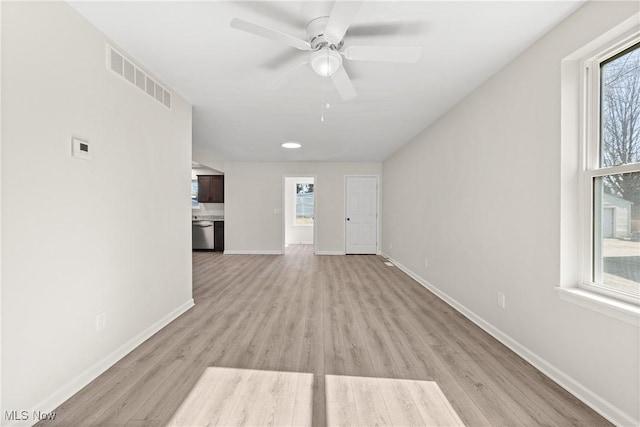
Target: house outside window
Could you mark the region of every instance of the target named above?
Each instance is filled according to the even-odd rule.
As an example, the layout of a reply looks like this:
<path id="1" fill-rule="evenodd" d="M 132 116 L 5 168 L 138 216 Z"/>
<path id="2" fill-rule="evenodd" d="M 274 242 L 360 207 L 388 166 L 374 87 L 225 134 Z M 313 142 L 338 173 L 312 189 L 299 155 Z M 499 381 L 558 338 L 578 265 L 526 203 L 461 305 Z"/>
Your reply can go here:
<path id="1" fill-rule="evenodd" d="M 584 153 L 586 166 L 583 175 L 585 230 L 586 238 L 583 288 L 625 301 L 638 304 L 640 296 L 640 40 L 635 39 L 630 43 L 611 47 L 585 62 L 586 94 Z"/>

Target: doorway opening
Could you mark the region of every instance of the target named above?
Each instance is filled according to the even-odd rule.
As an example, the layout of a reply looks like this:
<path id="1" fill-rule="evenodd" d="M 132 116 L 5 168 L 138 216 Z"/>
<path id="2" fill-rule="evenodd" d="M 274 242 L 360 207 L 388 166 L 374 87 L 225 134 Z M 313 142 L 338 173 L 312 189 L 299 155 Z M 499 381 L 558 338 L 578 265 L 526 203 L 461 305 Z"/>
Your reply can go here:
<path id="1" fill-rule="evenodd" d="M 283 207 L 284 253 L 286 254 L 302 250 L 306 251 L 314 249 L 315 239 L 315 196 L 316 192 L 315 183 L 316 179 L 312 176 L 289 176 L 284 178 L 283 200 L 284 199 Z"/>

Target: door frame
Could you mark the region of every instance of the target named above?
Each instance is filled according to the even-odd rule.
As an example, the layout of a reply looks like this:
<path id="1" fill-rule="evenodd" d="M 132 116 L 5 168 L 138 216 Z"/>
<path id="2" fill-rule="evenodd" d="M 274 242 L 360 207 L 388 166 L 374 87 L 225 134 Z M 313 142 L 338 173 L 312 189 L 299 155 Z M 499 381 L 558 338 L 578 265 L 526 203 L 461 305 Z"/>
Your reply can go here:
<path id="1" fill-rule="evenodd" d="M 344 247 L 344 254 L 347 254 L 347 234 L 346 229 L 347 207 L 348 206 L 347 201 L 348 196 L 347 187 L 347 181 L 349 177 L 360 178 L 376 178 L 376 195 L 377 199 L 376 208 L 376 255 L 381 255 L 381 212 L 381 196 L 380 175 L 370 174 L 349 174 L 344 176 L 344 194 L 343 225 Z"/>
<path id="2" fill-rule="evenodd" d="M 285 255 L 286 235 L 286 191 L 285 187 L 287 178 L 313 178 L 314 182 L 314 211 L 313 234 L 313 248 L 314 254 L 317 253 L 317 233 L 318 211 L 317 199 L 318 189 L 318 178 L 316 174 L 301 173 L 297 174 L 285 174 L 282 176 L 281 195 L 282 206 L 281 209 L 281 246 L 282 254 Z"/>

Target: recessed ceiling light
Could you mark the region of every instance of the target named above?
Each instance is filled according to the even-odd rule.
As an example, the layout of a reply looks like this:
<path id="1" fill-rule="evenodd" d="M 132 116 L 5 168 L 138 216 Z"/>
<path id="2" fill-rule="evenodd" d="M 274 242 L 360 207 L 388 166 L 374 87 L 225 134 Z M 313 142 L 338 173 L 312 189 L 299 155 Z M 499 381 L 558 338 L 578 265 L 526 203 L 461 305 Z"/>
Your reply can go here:
<path id="1" fill-rule="evenodd" d="M 280 145 L 284 148 L 293 149 L 300 148 L 301 146 L 302 145 L 296 142 L 286 142 Z"/>

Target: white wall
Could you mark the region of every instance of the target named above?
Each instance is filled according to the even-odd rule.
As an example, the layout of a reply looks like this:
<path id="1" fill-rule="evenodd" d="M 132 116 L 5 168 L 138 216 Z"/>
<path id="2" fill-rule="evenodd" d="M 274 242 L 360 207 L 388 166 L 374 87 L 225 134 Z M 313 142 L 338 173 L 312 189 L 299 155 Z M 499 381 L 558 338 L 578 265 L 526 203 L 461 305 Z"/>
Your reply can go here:
<path id="1" fill-rule="evenodd" d="M 283 176 L 315 176 L 316 216 L 315 220 L 316 234 L 316 249 L 318 253 L 344 253 L 344 176 L 352 174 L 381 175 L 381 163 L 337 163 L 287 162 L 277 163 L 227 162 L 225 166 L 225 253 L 261 252 L 266 253 L 281 253 L 283 242 L 283 221 L 282 217 L 283 197 Z"/>
<path id="2" fill-rule="evenodd" d="M 174 93 L 171 111 L 106 69 L 106 38 L 63 2 L 3 2 L 2 7 L 2 316 L 2 412 L 13 410 L 51 410 L 158 328 L 192 304 L 190 220 L 191 106 Z M 94 160 L 80 160 L 70 157 L 72 135 L 89 140 Z M 96 334 L 95 317 L 99 312 L 106 312 L 106 329 Z"/>
<path id="3" fill-rule="evenodd" d="M 2 333 L 3 329 L 2 318 L 2 306 L 3 302 L 2 281 L 2 258 L 3 260 L 2 251 L 2 215 L 3 210 L 2 207 L 3 202 L 2 191 L 2 177 L 4 173 L 2 166 L 2 155 L 3 126 L 2 128 L 3 119 L 2 84 L 3 80 L 2 76 L 3 72 L 2 61 L 2 54 L 1 54 L 3 42 L 2 41 L 2 28 L 0 27 L 0 412 L 3 408 L 2 389 L 2 353 Z M 2 18 L 3 2 L 0 2 L 0 25 L 2 24 Z"/>
<path id="4" fill-rule="evenodd" d="M 223 173 L 213 169 L 205 167 L 199 167 L 197 168 L 193 167 L 191 171 L 191 178 L 192 180 L 196 180 L 198 175 L 222 175 Z"/>
<path id="5" fill-rule="evenodd" d="M 560 69 L 562 59 L 606 30 L 638 11 L 638 3 L 589 2 L 446 114 L 383 164 L 383 251 L 482 325 L 533 361 L 603 414 L 622 424 L 639 424 L 639 331 L 637 327 L 560 300 L 554 289 L 560 282 Z M 500 309 L 496 304 L 497 291 L 506 293 L 506 309 Z"/>
<path id="6" fill-rule="evenodd" d="M 224 173 L 224 161 L 222 157 L 216 152 L 209 147 L 205 148 L 198 145 L 194 142 L 192 145 L 192 158 L 195 162 L 208 167 L 219 171 Z"/>
<path id="7" fill-rule="evenodd" d="M 315 179 L 308 177 L 285 177 L 284 200 L 285 208 L 284 213 L 285 243 L 290 244 L 313 244 L 314 227 L 307 225 L 295 225 L 296 183 L 313 183 Z"/>

